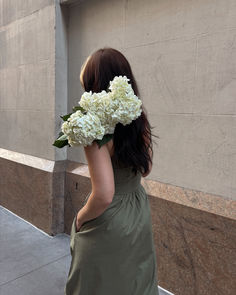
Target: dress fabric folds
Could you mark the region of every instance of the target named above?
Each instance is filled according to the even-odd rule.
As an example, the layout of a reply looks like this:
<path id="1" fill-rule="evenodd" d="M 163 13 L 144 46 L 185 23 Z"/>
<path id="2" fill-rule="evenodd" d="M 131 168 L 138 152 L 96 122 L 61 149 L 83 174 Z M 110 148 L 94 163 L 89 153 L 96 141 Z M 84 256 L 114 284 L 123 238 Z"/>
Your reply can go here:
<path id="1" fill-rule="evenodd" d="M 99 216 L 84 223 L 78 232 L 76 232 L 76 215 L 74 218 L 71 229 L 70 241 L 71 263 L 64 291 L 64 295 L 158 295 L 157 266 L 156 255 L 153 236 L 151 215 L 148 197 L 144 188 L 141 184 L 141 173 L 134 174 L 131 167 L 125 167 L 119 166 L 111 157 L 113 166 L 115 185 L 115 192 L 113 200 L 104 212 Z M 85 204 L 90 194 L 88 194 L 84 202 Z"/>

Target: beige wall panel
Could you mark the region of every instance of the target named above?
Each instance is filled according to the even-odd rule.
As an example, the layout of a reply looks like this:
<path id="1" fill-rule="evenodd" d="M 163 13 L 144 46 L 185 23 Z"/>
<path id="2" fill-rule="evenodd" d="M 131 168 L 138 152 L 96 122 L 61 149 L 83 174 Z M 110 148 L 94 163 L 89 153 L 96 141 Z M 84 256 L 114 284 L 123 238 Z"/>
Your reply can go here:
<path id="1" fill-rule="evenodd" d="M 236 168 L 236 128 L 235 116 L 236 106 L 235 93 L 236 89 L 235 78 L 235 53 L 236 13 L 235 1 L 189 1 L 185 0 L 149 1 L 144 5 L 143 1 L 91 1 L 82 1 L 79 5 L 73 4 L 69 11 L 69 46 L 68 111 L 77 103 L 83 91 L 79 81 L 80 68 L 84 60 L 90 53 L 103 46 L 110 46 L 122 51 L 130 62 L 141 92 L 141 97 L 147 110 L 151 124 L 156 127 L 152 131 L 161 137 L 155 147 L 155 153 L 153 169 L 148 178 L 159 181 L 216 194 L 228 198 L 236 199 L 236 182 L 234 177 Z M 82 148 L 68 149 L 68 158 L 78 162 L 87 163 Z"/>
<path id="2" fill-rule="evenodd" d="M 54 1 L 2 1 L 0 3 L 0 10 L 2 15 L 0 29 L 0 44 L 1 48 L 0 69 L 0 98 L 1 126 L 5 126 L 0 130 L 1 144 L 1 148 L 12 150 L 48 159 L 54 159 L 54 147 L 51 145 L 55 137 L 54 114 L 55 100 L 55 12 Z"/>

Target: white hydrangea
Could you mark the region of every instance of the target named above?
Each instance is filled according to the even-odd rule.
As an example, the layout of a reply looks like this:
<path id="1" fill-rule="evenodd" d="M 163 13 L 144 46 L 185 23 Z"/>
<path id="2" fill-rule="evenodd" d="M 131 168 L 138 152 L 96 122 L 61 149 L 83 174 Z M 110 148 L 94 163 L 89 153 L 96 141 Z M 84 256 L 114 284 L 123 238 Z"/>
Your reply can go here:
<path id="1" fill-rule="evenodd" d="M 142 101 L 135 95 L 131 85 L 128 83 L 129 79 L 125 76 L 116 76 L 110 83 L 108 93 L 104 90 L 99 93 L 84 92 L 78 104 L 87 112 L 84 114 L 79 110 L 74 113 L 63 123 L 61 128 L 64 134 L 66 134 L 68 139 L 68 143 L 72 146 L 84 145 L 83 146 L 91 145 L 95 139 L 102 139 L 105 134 L 113 134 L 117 123 L 125 125 L 129 124 L 140 116 L 142 111 L 141 107 Z"/>
<path id="2" fill-rule="evenodd" d="M 128 83 L 129 79 L 125 76 L 116 76 L 110 83 L 109 89 L 119 97 L 123 97 L 127 94 L 129 93 L 133 93 L 133 88 L 132 90 L 131 84 Z"/>
<path id="3" fill-rule="evenodd" d="M 132 121 L 140 116 L 142 111 L 141 108 L 142 103 L 140 99 L 139 100 L 137 96 L 126 96 L 125 98 L 124 96 L 122 100 L 121 98 L 119 102 L 119 106 L 117 109 L 112 115 L 112 120 L 115 121 L 116 121 L 124 125 L 130 124 Z"/>
<path id="4" fill-rule="evenodd" d="M 109 89 L 110 89 L 113 96 L 113 99 L 118 102 L 118 107 L 114 113 L 112 115 L 112 120 L 120 123 L 124 125 L 130 124 L 131 122 L 140 116 L 142 111 L 141 107 L 142 103 L 140 99 L 135 95 L 133 90 L 131 86 L 128 82 L 130 79 L 129 79 L 125 76 L 116 76 L 110 83 Z"/>
<path id="5" fill-rule="evenodd" d="M 141 108 L 142 103 L 140 99 L 135 95 L 133 90 L 131 86 L 128 82 L 130 80 L 125 76 L 116 76 L 110 83 L 109 88 L 110 92 L 103 91 L 99 93 L 86 92 L 83 94 L 79 103 L 86 111 L 93 111 L 99 118 L 101 122 L 105 129 L 105 134 L 109 133 L 112 134 L 114 133 L 115 125 L 120 122 L 124 125 L 130 124 L 132 121 L 140 116 L 142 111 Z"/>
<path id="6" fill-rule="evenodd" d="M 84 146 L 91 145 L 94 140 L 97 139 L 102 139 L 104 135 L 105 130 L 100 121 L 97 115 L 91 112 L 87 112 L 87 114 L 84 114 L 79 110 L 69 116 L 68 120 L 63 123 L 61 127 L 63 133 L 67 135 L 68 141 L 68 143 L 72 146 L 77 146 L 82 145 Z"/>
<path id="7" fill-rule="evenodd" d="M 117 108 L 115 102 L 111 99 L 110 94 L 105 91 L 103 91 L 99 93 L 93 93 L 93 95 L 91 91 L 89 92 L 85 92 L 82 96 L 79 105 L 85 109 L 87 111 L 94 112 L 99 118 L 103 127 L 105 128 L 105 134 L 112 134 L 114 131 L 115 126 L 115 122 L 111 122 L 112 115 Z"/>

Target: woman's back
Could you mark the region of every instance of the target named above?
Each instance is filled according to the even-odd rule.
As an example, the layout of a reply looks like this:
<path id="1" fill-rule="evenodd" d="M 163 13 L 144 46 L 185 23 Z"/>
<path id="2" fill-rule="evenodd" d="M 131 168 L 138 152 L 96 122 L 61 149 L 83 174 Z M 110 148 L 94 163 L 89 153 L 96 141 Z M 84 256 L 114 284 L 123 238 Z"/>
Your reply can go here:
<path id="1" fill-rule="evenodd" d="M 123 167 L 116 162 L 112 156 L 111 159 L 113 168 L 115 187 L 115 194 L 126 193 L 134 191 L 140 188 L 141 182 L 141 173 L 138 171 L 136 175 L 135 174 L 132 170 L 132 167 Z"/>

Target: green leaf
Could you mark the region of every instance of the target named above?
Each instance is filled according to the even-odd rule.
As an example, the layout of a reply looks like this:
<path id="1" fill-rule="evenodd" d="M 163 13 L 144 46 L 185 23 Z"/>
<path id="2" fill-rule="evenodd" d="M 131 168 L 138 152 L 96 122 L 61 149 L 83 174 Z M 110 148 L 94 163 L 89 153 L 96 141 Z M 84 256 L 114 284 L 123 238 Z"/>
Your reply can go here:
<path id="1" fill-rule="evenodd" d="M 61 131 L 59 134 L 58 138 L 56 139 L 52 145 L 57 147 L 60 148 L 65 147 L 63 146 L 69 145 L 68 142 L 67 135 L 65 134 Z"/>
<path id="2" fill-rule="evenodd" d="M 59 116 L 64 120 L 62 121 L 67 121 L 70 116 L 75 112 L 78 110 L 79 110 L 83 113 L 86 113 L 86 110 L 80 106 L 74 106 L 73 108 L 73 112 L 70 113 L 63 116 Z"/>
<path id="3" fill-rule="evenodd" d="M 78 109 L 79 110 L 83 113 L 87 111 L 82 107 L 80 106 L 75 106 L 74 105 L 73 110 L 75 113 Z"/>
<path id="4" fill-rule="evenodd" d="M 67 139 L 67 135 L 63 133 L 60 137 L 57 138 L 57 140 L 63 141 Z"/>
<path id="5" fill-rule="evenodd" d="M 67 120 L 71 115 L 73 113 L 70 113 L 63 116 L 59 116 L 65 121 L 67 121 Z"/>
<path id="6" fill-rule="evenodd" d="M 67 145 L 69 145 L 68 142 L 67 138 L 66 140 L 55 140 L 55 141 L 52 145 L 58 148 L 61 148 Z"/>
<path id="7" fill-rule="evenodd" d="M 105 134 L 101 140 L 95 140 L 97 143 L 99 147 L 99 149 L 100 149 L 102 145 L 106 144 L 107 142 L 113 138 L 113 134 L 106 134 L 106 136 Z"/>
<path id="8" fill-rule="evenodd" d="M 63 135 L 64 133 L 61 131 L 60 131 L 58 136 L 57 139 Z"/>

